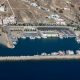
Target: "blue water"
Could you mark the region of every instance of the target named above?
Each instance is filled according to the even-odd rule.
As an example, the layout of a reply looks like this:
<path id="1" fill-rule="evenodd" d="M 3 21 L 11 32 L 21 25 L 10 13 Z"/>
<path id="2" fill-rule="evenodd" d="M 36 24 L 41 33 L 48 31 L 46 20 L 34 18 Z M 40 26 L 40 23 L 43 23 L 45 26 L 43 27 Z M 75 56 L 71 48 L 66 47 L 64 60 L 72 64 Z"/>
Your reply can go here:
<path id="1" fill-rule="evenodd" d="M 56 61 L 35 61 L 19 62 L 0 62 L 0 80 L 80 80 L 80 62 L 79 60 L 65 61 L 67 60 L 62 61 L 58 61 L 54 60 Z M 74 50 L 74 51 L 78 49 L 80 49 L 80 45 L 74 40 L 76 39 L 65 39 L 61 40 L 57 38 L 53 38 L 55 39 L 50 39 L 32 40 L 28 39 L 24 40 L 20 39 L 18 43 L 14 49 L 9 49 L 1 45 L 0 48 L 0 55 L 33 55 L 38 53 L 39 54 L 43 53 L 41 52 L 46 52 L 48 53 L 61 50 Z"/>
<path id="2" fill-rule="evenodd" d="M 42 61 L 40 62 L 12 62 L 14 63 L 10 62 L 5 63 L 0 63 L 0 80 L 80 80 L 80 61 Z"/>
<path id="3" fill-rule="evenodd" d="M 41 54 L 43 52 L 49 53 L 61 50 L 66 51 L 67 50 L 71 50 L 76 51 L 74 50 L 80 49 L 80 45 L 76 42 L 74 38 L 73 39 L 69 38 L 70 39 L 65 39 L 61 40 L 57 38 L 52 38 L 54 39 L 48 38 L 50 39 L 43 39 L 37 40 L 39 39 L 33 40 L 28 39 L 24 40 L 20 39 L 18 42 L 18 43 L 14 49 L 10 49 L 6 47 L 2 46 L 0 48 L 0 55 L 4 55 L 2 56 L 7 55 L 28 55 Z"/>

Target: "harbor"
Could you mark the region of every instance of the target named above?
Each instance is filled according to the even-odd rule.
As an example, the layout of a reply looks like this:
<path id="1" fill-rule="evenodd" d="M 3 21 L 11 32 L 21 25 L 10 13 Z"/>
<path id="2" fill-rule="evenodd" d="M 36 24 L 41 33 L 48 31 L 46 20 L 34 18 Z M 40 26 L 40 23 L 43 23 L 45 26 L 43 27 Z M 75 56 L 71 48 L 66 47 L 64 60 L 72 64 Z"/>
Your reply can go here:
<path id="1" fill-rule="evenodd" d="M 22 26 L 8 25 L 10 26 L 5 26 L 4 28 L 7 33 L 7 38 L 11 41 L 9 41 L 12 45 L 11 49 L 12 48 L 15 48 L 16 43 L 17 45 L 18 39 L 22 38 L 23 39 L 30 38 L 32 40 L 38 39 L 42 39 L 43 37 L 43 39 L 52 38 L 58 38 L 62 39 L 67 38 L 76 38 L 76 35 L 74 31 L 74 28 L 73 28 L 69 26 L 64 26 L 66 27 L 60 26 Z"/>

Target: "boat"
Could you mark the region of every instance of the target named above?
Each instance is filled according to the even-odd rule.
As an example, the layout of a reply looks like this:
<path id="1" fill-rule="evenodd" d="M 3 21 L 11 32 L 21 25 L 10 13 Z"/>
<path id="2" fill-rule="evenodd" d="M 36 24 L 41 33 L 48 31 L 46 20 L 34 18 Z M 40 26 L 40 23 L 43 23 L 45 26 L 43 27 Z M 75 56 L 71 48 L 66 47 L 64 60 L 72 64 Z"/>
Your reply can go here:
<path id="1" fill-rule="evenodd" d="M 62 39 L 63 39 L 63 35 L 60 35 L 59 38 Z"/>
<path id="2" fill-rule="evenodd" d="M 51 54 L 46 54 L 49 56 L 51 56 Z"/>
<path id="3" fill-rule="evenodd" d="M 26 37 L 24 36 L 21 37 L 22 39 L 26 39 Z"/>
<path id="4" fill-rule="evenodd" d="M 78 37 L 76 37 L 76 40 L 79 44 L 80 42 L 80 38 Z"/>
<path id="5" fill-rule="evenodd" d="M 13 45 L 12 48 L 13 49 L 16 47 Z"/>
<path id="6" fill-rule="evenodd" d="M 18 43 L 15 41 L 13 41 L 13 44 L 16 45 Z"/>
<path id="7" fill-rule="evenodd" d="M 58 55 L 65 55 L 65 53 L 66 52 L 62 51 L 57 52 L 60 54 Z"/>
<path id="8" fill-rule="evenodd" d="M 39 36 L 36 37 L 39 39 L 41 39 L 41 37 Z"/>
<path id="9" fill-rule="evenodd" d="M 52 52 L 51 55 L 58 55 L 58 53 L 56 52 Z"/>
<path id="10" fill-rule="evenodd" d="M 68 50 L 67 49 L 66 54 L 70 55 L 74 55 L 74 51 L 70 50 Z"/>
<path id="11" fill-rule="evenodd" d="M 30 39 L 34 40 L 36 38 L 31 36 L 30 35 Z"/>
<path id="12" fill-rule="evenodd" d="M 43 56 L 46 56 L 48 54 L 44 52 L 40 54 Z"/>
<path id="13" fill-rule="evenodd" d="M 42 36 L 42 38 L 46 39 L 48 37 L 46 36 Z"/>
<path id="14" fill-rule="evenodd" d="M 76 54 L 79 55 L 80 55 L 80 50 L 76 50 Z"/>

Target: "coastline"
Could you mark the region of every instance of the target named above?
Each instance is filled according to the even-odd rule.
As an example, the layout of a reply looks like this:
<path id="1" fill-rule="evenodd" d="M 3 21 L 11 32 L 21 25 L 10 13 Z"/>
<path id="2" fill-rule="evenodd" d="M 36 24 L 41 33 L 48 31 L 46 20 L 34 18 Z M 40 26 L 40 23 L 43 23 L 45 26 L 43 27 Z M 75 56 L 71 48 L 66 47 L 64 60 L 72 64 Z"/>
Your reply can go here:
<path id="1" fill-rule="evenodd" d="M 13 45 L 6 32 L 5 32 L 0 29 L 0 44 L 8 48 L 12 48 L 13 46 Z"/>
<path id="2" fill-rule="evenodd" d="M 4 46 L 8 47 L 9 43 L 8 45 L 4 32 L 1 37 L 0 35 L 0 44 Z"/>

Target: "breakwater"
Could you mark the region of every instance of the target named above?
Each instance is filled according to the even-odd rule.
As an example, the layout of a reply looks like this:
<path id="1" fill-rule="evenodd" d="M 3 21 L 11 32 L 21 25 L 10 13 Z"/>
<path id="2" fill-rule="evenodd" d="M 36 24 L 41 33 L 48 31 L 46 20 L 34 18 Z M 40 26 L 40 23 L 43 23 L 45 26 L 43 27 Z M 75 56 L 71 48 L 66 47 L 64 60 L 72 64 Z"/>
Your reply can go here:
<path id="1" fill-rule="evenodd" d="M 46 56 L 48 55 L 44 56 L 40 55 L 35 55 L 37 56 L 4 56 L 6 57 L 0 56 L 0 62 L 5 61 L 36 61 L 40 60 L 38 61 L 45 60 L 71 60 L 76 59 L 76 60 L 80 59 L 80 55 L 65 55 L 59 56 L 61 55 L 51 56 L 52 55 Z"/>

